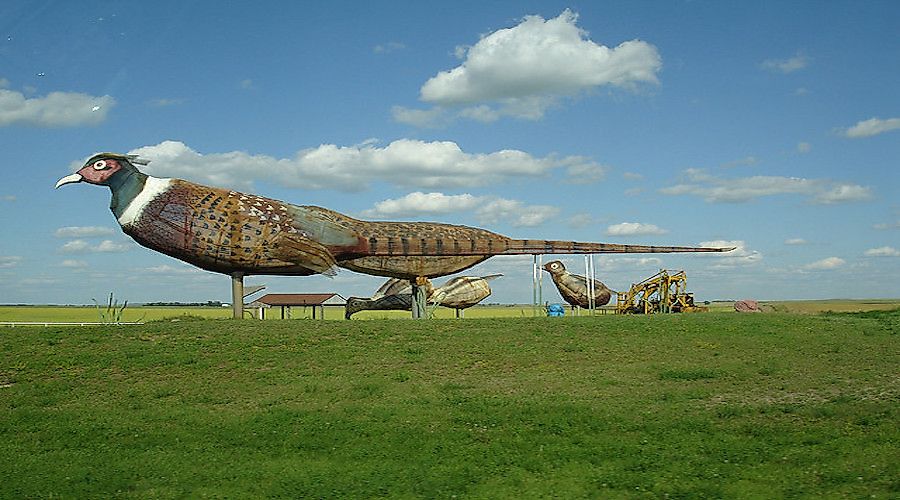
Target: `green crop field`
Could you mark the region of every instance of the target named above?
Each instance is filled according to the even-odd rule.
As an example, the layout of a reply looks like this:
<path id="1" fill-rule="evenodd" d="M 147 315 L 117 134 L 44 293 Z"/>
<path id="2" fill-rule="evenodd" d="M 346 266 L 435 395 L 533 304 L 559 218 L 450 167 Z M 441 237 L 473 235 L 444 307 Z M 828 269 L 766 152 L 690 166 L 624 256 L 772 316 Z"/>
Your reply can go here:
<path id="1" fill-rule="evenodd" d="M 0 456 L 4 459 L 0 498 L 58 497 L 234 497 L 425 498 L 586 497 L 759 498 L 822 497 L 887 498 L 900 496 L 900 336 L 900 310 L 818 314 L 772 313 L 481 319 L 458 321 L 243 321 L 183 318 L 130 326 L 0 328 Z"/>
<path id="2" fill-rule="evenodd" d="M 101 314 L 107 312 L 105 307 L 99 309 L 94 306 L 0 306 L 0 322 L 102 322 Z M 849 312 L 900 309 L 900 299 L 869 299 L 861 300 L 765 301 L 760 303 L 762 310 L 769 312 L 787 312 L 812 314 L 824 312 Z M 228 307 L 164 307 L 131 305 L 123 310 L 121 322 L 142 322 L 183 317 L 230 318 L 233 311 Z M 466 319 L 482 318 L 519 318 L 534 317 L 535 311 L 531 305 L 480 305 L 463 311 Z M 408 319 L 411 313 L 402 311 L 364 311 L 354 315 L 353 320 L 380 319 Z M 312 308 L 295 307 L 290 311 L 285 310 L 285 319 L 312 319 Z M 429 307 L 429 313 L 438 319 L 455 318 L 455 311 L 442 307 Z M 325 307 L 325 320 L 344 320 L 344 307 Z M 733 302 L 720 301 L 709 305 L 712 312 L 733 312 Z M 275 306 L 266 313 L 266 320 L 281 320 L 281 310 Z M 595 314 L 610 313 L 608 305 L 606 311 L 599 311 Z M 571 311 L 567 309 L 566 315 L 572 315 Z M 579 315 L 589 315 L 584 310 Z"/>

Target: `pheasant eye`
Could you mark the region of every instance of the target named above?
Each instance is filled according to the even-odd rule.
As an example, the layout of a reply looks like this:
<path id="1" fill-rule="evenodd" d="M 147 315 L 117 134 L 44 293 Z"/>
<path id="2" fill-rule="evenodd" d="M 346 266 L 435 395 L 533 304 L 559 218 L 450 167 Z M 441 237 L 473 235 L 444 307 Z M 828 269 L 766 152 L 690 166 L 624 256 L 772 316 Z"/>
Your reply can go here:
<path id="1" fill-rule="evenodd" d="M 93 168 L 96 170 L 102 170 L 108 168 L 109 168 L 109 166 L 105 160 L 98 160 L 93 164 Z"/>

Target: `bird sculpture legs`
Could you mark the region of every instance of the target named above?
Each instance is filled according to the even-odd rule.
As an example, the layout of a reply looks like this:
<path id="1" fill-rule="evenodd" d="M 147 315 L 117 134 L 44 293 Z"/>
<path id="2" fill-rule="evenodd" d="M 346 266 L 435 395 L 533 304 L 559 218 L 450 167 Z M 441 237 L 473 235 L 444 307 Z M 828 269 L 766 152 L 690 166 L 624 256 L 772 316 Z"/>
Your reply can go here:
<path id="1" fill-rule="evenodd" d="M 412 315 L 413 319 L 426 319 L 427 315 L 426 306 L 427 306 L 426 287 L 427 278 L 423 277 L 418 277 L 415 279 L 410 281 L 412 288 Z"/>
<path id="2" fill-rule="evenodd" d="M 243 299 L 244 295 L 243 290 L 243 273 L 237 272 L 232 274 L 232 299 L 233 319 L 243 319 Z"/>

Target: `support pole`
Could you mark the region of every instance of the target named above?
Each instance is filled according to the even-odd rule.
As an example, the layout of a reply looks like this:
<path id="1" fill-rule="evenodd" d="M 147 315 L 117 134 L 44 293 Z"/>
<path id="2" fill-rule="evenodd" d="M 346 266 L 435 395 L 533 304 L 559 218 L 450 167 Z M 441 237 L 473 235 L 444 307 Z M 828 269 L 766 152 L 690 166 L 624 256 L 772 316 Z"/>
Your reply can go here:
<path id="1" fill-rule="evenodd" d="M 413 319 L 427 319 L 427 310 L 426 312 L 427 300 L 425 294 L 425 286 L 419 284 L 419 279 L 410 280 L 412 291 L 412 301 L 411 306 Z"/>
<path id="2" fill-rule="evenodd" d="M 533 255 L 532 278 L 532 315 L 537 316 L 537 258 L 537 254 Z"/>
<path id="3" fill-rule="evenodd" d="M 243 300 L 244 296 L 243 291 L 243 273 L 235 272 L 237 273 L 232 274 L 232 297 L 233 319 L 243 319 Z"/>

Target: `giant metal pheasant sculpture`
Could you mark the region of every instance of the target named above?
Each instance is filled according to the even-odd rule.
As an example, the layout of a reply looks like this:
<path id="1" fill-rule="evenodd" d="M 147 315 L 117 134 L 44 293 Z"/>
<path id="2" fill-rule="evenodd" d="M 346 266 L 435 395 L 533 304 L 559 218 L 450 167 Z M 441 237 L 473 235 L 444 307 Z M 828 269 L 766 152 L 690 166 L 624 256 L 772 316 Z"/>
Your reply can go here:
<path id="1" fill-rule="evenodd" d="M 336 266 L 371 275 L 412 279 L 419 277 L 438 277 L 459 272 L 496 255 L 691 252 L 722 252 L 731 248 L 651 246 L 512 239 L 486 230 L 465 226 L 423 222 L 378 222 L 358 220 L 321 207 L 295 205 L 259 196 L 192 183 L 185 180 L 153 177 L 140 172 L 134 165 L 147 163 L 134 156 L 102 152 L 90 158 L 78 172 L 60 179 L 55 186 L 78 182 L 108 186 L 112 192 L 111 209 L 125 233 L 142 245 L 210 271 L 236 275 L 292 275 L 333 274 Z"/>
<path id="2" fill-rule="evenodd" d="M 550 273 L 553 281 L 562 298 L 571 305 L 586 308 L 590 307 L 592 302 L 595 307 L 605 305 L 610 301 L 613 292 L 603 283 L 597 279 L 593 280 L 593 300 L 591 302 L 588 278 L 568 272 L 561 261 L 555 260 L 544 265 L 543 269 Z"/>

